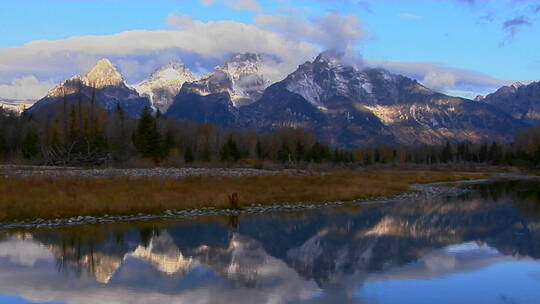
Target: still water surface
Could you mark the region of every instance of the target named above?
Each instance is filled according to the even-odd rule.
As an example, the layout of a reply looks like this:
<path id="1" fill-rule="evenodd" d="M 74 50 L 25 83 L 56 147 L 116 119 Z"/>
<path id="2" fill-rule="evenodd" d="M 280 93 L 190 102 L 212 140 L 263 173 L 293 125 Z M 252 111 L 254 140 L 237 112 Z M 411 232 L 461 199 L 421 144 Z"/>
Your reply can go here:
<path id="1" fill-rule="evenodd" d="M 276 213 L 235 217 L 208 217 L 196 219 L 74 227 L 49 230 L 15 231 L 0 231 L 0 303 L 305 303 L 540 303 L 540 183 L 529 181 L 512 181 L 468 186 L 474 190 L 459 197 L 449 197 L 357 207 L 330 208 L 292 213 Z"/>

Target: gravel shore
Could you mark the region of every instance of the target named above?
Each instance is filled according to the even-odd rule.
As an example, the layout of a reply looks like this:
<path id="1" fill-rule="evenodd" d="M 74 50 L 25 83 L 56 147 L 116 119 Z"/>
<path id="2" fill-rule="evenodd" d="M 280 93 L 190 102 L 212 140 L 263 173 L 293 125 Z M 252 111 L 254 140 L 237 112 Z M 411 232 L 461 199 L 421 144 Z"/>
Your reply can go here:
<path id="1" fill-rule="evenodd" d="M 143 221 L 159 219 L 190 218 L 202 216 L 235 216 L 248 214 L 284 211 L 304 210 L 342 206 L 353 206 L 386 203 L 400 201 L 409 201 L 442 196 L 456 196 L 464 193 L 469 190 L 458 186 L 460 182 L 452 182 L 453 186 L 449 186 L 449 183 L 418 184 L 411 187 L 411 192 L 405 193 L 392 197 L 381 197 L 368 200 L 351 201 L 347 202 L 342 201 L 313 203 L 284 203 L 272 205 L 260 205 L 244 206 L 238 209 L 220 209 L 211 207 L 189 210 L 167 210 L 160 214 L 141 214 L 121 216 L 117 216 L 105 215 L 101 217 L 83 216 L 46 220 L 38 218 L 32 221 L 23 221 L 4 223 L 0 223 L 0 229 L 23 229 L 46 228 L 53 228 L 67 226 L 97 224 L 120 222 Z M 474 181 L 465 181 L 465 183 L 478 182 L 484 182 L 487 180 L 478 180 Z"/>
<path id="2" fill-rule="evenodd" d="M 0 175 L 6 178 L 13 176 L 17 176 L 30 177 L 34 176 L 57 177 L 93 178 L 106 177 L 127 177 L 142 178 L 147 177 L 170 178 L 181 178 L 193 176 L 229 176 L 233 177 L 256 176 L 284 174 L 306 175 L 309 171 L 292 169 L 274 170 L 268 170 L 248 168 L 148 168 L 126 169 L 116 169 L 112 168 L 102 169 L 84 169 L 68 167 L 43 167 L 4 165 L 0 167 Z"/>

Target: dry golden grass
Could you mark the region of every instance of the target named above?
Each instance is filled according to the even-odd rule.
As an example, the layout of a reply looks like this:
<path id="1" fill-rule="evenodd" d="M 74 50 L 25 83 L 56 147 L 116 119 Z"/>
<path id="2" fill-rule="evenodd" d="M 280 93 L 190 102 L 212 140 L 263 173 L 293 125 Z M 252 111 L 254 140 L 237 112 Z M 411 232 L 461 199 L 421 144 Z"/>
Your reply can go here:
<path id="1" fill-rule="evenodd" d="M 206 207 L 229 207 L 228 196 L 236 192 L 239 196 L 240 205 L 330 201 L 364 199 L 380 196 L 392 196 L 409 190 L 410 184 L 480 178 L 488 173 L 459 173 L 446 170 L 438 171 L 388 169 L 374 170 L 334 172 L 326 175 L 316 174 L 301 176 L 283 174 L 266 176 L 230 177 L 202 176 L 179 179 L 159 178 L 134 178 L 118 177 L 85 179 L 40 177 L 13 177 L 0 179 L 0 221 L 41 218 L 60 218 L 84 215 L 158 213 L 169 209 L 173 210 Z"/>

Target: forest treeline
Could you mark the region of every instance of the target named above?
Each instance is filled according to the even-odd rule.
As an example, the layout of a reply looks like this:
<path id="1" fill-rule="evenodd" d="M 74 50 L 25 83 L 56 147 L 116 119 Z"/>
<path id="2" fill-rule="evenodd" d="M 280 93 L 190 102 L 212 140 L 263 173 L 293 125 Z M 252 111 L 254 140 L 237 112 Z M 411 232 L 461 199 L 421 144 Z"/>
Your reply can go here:
<path id="1" fill-rule="evenodd" d="M 25 112 L 18 114 L 0 107 L 0 159 L 5 162 L 22 161 L 34 164 L 53 165 L 134 164 L 138 161 L 146 159 L 158 165 L 163 163 L 181 166 L 197 163 L 257 164 L 266 161 L 292 166 L 300 164 L 328 162 L 359 165 L 412 163 L 430 165 L 442 163 L 473 163 L 497 165 L 540 166 L 540 126 L 527 129 L 518 134 L 512 144 L 489 142 L 482 143 L 462 142 L 448 142 L 442 145 L 430 146 L 393 146 L 387 145 L 358 149 L 346 149 L 334 148 L 317 140 L 315 135 L 301 129 L 283 128 L 267 133 L 262 133 L 252 130 L 224 129 L 208 123 L 199 124 L 192 122 L 169 119 L 158 112 L 154 114 L 150 109 L 145 109 L 138 119 L 128 117 L 119 106 L 110 114 L 93 103 L 74 103 L 65 101 L 54 105 L 54 110 L 43 114 Z"/>

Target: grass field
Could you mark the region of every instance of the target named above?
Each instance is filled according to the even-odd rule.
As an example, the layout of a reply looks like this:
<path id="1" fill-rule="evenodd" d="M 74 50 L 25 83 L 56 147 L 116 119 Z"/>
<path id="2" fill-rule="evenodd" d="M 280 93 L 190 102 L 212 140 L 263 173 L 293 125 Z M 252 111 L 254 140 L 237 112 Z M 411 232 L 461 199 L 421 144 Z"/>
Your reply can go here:
<path id="1" fill-rule="evenodd" d="M 444 170 L 438 171 L 420 170 L 379 169 L 378 170 L 340 171 L 326 174 L 292 175 L 282 174 L 262 176 L 231 177 L 203 176 L 177 179 L 169 178 L 140 178 L 118 177 L 90 178 L 42 177 L 41 176 L 0 178 L 0 221 L 42 218 L 44 219 L 91 215 L 96 216 L 107 214 L 121 215 L 143 213 L 158 213 L 168 210 L 190 209 L 204 207 L 230 207 L 229 196 L 237 192 L 239 205 L 312 202 L 365 199 L 382 196 L 391 196 L 408 191 L 411 184 L 444 181 L 465 180 L 485 177 L 489 173 L 467 173 Z"/>

